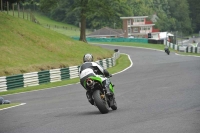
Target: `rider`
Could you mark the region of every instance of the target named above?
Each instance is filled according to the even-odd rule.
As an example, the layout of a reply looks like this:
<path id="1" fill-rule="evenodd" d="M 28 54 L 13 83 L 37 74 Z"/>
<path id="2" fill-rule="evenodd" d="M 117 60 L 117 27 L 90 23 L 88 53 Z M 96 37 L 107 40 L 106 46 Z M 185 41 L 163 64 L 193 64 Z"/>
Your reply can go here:
<path id="1" fill-rule="evenodd" d="M 165 52 L 167 50 L 169 50 L 169 48 L 166 44 L 164 48 Z"/>
<path id="2" fill-rule="evenodd" d="M 79 77 L 81 74 L 81 72 L 86 69 L 89 68 L 91 68 L 94 72 L 96 74 L 100 75 L 104 75 L 105 77 L 109 77 L 111 76 L 108 71 L 95 62 L 93 62 L 93 58 L 92 54 L 88 54 L 90 53 L 86 54 L 83 57 L 83 61 L 84 63 L 80 66 L 79 71 Z M 110 82 L 109 78 L 107 78 L 103 81 L 103 85 L 106 90 L 106 94 L 108 95 L 112 95 L 112 93 L 109 88 Z M 82 78 L 80 77 L 80 82 L 83 87 L 84 87 L 83 83 L 85 79 L 89 77 L 89 75 L 86 75 L 86 76 Z M 90 103 L 92 102 L 90 102 L 91 98 L 91 93 L 90 95 L 89 91 L 87 91 L 86 94 L 87 97 Z"/>

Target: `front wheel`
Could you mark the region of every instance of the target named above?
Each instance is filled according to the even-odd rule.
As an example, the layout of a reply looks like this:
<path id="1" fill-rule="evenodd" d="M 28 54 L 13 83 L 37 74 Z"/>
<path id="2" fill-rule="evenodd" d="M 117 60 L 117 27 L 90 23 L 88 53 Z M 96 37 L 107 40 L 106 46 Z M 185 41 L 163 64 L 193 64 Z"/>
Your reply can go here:
<path id="1" fill-rule="evenodd" d="M 113 105 L 111 106 L 112 110 L 117 110 L 117 104 L 115 98 L 113 101 Z"/>
<path id="2" fill-rule="evenodd" d="M 109 111 L 109 107 L 107 102 L 104 96 L 103 98 L 101 95 L 105 95 L 99 90 L 95 90 L 93 94 L 94 101 L 97 107 L 102 114 L 108 113 Z"/>

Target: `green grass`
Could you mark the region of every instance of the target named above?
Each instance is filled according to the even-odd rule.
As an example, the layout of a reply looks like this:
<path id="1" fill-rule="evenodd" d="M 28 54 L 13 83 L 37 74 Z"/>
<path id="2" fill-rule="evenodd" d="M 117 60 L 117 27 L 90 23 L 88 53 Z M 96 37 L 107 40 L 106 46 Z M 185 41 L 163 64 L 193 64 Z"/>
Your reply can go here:
<path id="1" fill-rule="evenodd" d="M 85 53 L 92 53 L 96 60 L 112 57 L 113 51 L 89 44 L 74 40 L 67 36 L 56 32 L 46 28 L 38 24 L 19 18 L 8 15 L 6 13 L 0 12 L 0 37 L 1 35 L 0 44 L 1 57 L 0 60 L 0 76 L 5 76 L 37 71 L 46 70 L 57 68 L 67 67 L 75 65 L 80 65 L 82 62 L 82 58 Z"/>
<path id="2" fill-rule="evenodd" d="M 94 43 L 103 44 L 108 44 L 115 45 L 128 46 L 141 47 L 146 48 L 150 48 L 162 50 L 164 49 L 164 45 L 162 44 L 154 44 L 142 43 L 128 42 L 96 42 Z"/>
<path id="3" fill-rule="evenodd" d="M 39 90 L 49 88 L 55 87 L 62 86 L 70 84 L 73 84 L 79 82 L 79 78 L 74 78 L 74 79 L 59 81 L 60 82 L 49 83 L 43 84 L 36 86 L 21 88 L 9 90 L 8 91 L 0 92 L 0 96 L 2 95 L 13 94 L 22 92 L 26 92 L 35 90 Z M 120 56 L 117 61 L 115 66 L 107 69 L 111 74 L 118 72 L 123 70 L 129 66 L 130 66 L 130 62 L 127 56 L 128 55 L 120 55 Z"/>
<path id="4" fill-rule="evenodd" d="M 117 59 L 116 64 L 115 66 L 107 69 L 109 72 L 113 74 L 123 70 L 131 65 L 131 64 L 130 60 L 129 60 L 127 55 L 121 54 L 119 58 Z"/>

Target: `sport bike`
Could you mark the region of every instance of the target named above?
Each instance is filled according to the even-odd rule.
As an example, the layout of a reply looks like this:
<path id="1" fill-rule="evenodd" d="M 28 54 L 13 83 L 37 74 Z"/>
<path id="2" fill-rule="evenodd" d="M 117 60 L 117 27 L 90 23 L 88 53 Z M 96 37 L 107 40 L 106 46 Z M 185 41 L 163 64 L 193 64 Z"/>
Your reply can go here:
<path id="1" fill-rule="evenodd" d="M 97 107 L 102 114 L 108 113 L 110 107 L 113 110 L 117 110 L 117 104 L 115 99 L 114 90 L 114 86 L 111 82 L 109 86 L 110 91 L 114 94 L 110 95 L 107 95 L 106 93 L 106 89 L 104 87 L 102 82 L 107 78 L 102 75 L 99 75 L 95 74 L 93 70 L 89 68 L 87 68 L 82 72 L 80 76 L 83 77 L 88 77 L 84 79 L 83 84 L 84 88 L 88 91 L 89 94 L 91 94 L 91 98 L 89 102 L 93 105 Z M 89 101 L 89 97 L 86 92 L 86 94 Z M 109 78 L 112 76 L 110 74 L 110 77 L 106 77 Z M 89 76 L 86 76 L 87 75 Z"/>
<path id="2" fill-rule="evenodd" d="M 164 49 L 167 54 L 169 55 L 170 54 L 170 50 L 167 48 Z"/>

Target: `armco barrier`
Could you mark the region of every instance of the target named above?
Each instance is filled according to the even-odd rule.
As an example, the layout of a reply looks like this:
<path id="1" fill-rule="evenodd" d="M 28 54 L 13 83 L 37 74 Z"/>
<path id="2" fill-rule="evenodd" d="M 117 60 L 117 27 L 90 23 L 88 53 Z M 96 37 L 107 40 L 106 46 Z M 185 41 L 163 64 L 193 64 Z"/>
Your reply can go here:
<path id="1" fill-rule="evenodd" d="M 6 91 L 7 88 L 6 77 L 0 77 L 0 91 Z"/>
<path id="2" fill-rule="evenodd" d="M 0 92 L 12 89 L 19 88 L 23 87 L 34 86 L 45 83 L 51 82 L 55 82 L 63 80 L 77 78 L 79 75 L 79 71 L 78 73 L 79 66 L 72 66 L 68 68 L 53 69 L 51 70 L 42 71 L 38 72 L 26 73 L 12 76 L 8 76 L 0 77 Z M 116 62 L 116 59 L 119 58 L 120 54 L 119 52 L 115 52 L 112 58 L 105 59 L 97 61 L 96 62 L 101 65 L 104 69 L 114 66 L 115 66 Z"/>
<path id="3" fill-rule="evenodd" d="M 178 45 L 171 43 L 167 42 L 166 44 L 166 41 L 164 41 L 164 45 L 166 45 L 171 48 L 175 50 L 187 53 L 200 53 L 200 47 L 190 47 Z"/>

